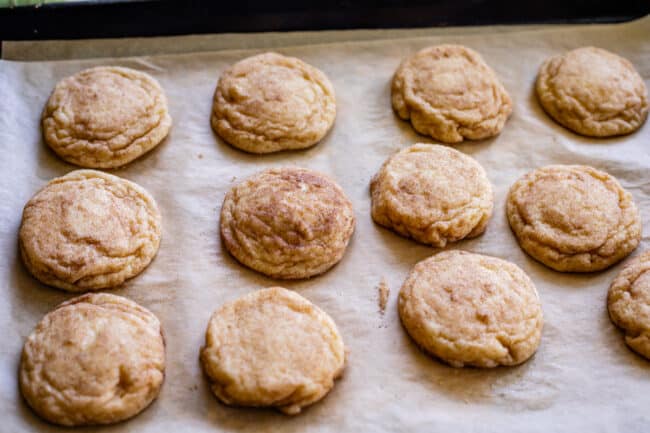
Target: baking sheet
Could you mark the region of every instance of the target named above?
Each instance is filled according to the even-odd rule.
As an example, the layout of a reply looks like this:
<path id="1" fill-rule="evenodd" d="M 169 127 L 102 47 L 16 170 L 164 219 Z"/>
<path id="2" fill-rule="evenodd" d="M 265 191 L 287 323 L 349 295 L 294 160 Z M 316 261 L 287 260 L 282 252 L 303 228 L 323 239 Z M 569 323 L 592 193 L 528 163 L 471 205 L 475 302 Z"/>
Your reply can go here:
<path id="1" fill-rule="evenodd" d="M 302 45 L 366 40 L 407 38 L 446 35 L 466 35 L 486 32 L 486 27 L 443 27 L 396 29 L 365 29 L 250 33 L 231 33 L 176 36 L 78 40 L 16 41 L 2 41 L 2 59 L 25 61 L 137 56 L 142 55 L 168 54 L 236 49 L 270 49 L 290 45 Z M 488 27 L 490 33 L 501 33 L 548 28 L 578 28 L 578 25 L 558 24 L 553 26 L 547 25 L 497 25 Z"/>
<path id="2" fill-rule="evenodd" d="M 505 219 L 504 202 L 508 187 L 526 171 L 551 163 L 587 163 L 615 175 L 634 196 L 647 231 L 650 224 L 650 122 L 631 136 L 601 140 L 578 137 L 552 122 L 540 109 L 532 88 L 537 68 L 544 58 L 579 46 L 596 45 L 628 57 L 650 85 L 650 21 L 649 17 L 632 23 L 503 33 L 489 31 L 471 34 L 284 47 L 277 51 L 302 58 L 328 74 L 337 92 L 338 117 L 332 131 L 323 142 L 310 150 L 265 156 L 248 155 L 226 145 L 212 134 L 209 123 L 212 94 L 219 74 L 230 64 L 257 51 L 225 51 L 124 58 L 46 62 L 0 62 L 0 274 L 2 285 L 0 308 L 0 430 L 4 432 L 61 431 L 39 420 L 19 397 L 16 374 L 23 341 L 44 314 L 73 295 L 39 284 L 24 270 L 17 253 L 17 235 L 22 208 L 33 193 L 50 179 L 75 169 L 49 151 L 40 138 L 39 114 L 53 86 L 60 79 L 88 66 L 115 64 L 144 70 L 158 78 L 167 93 L 174 125 L 169 138 L 148 155 L 113 173 L 135 181 L 154 194 L 163 215 L 163 239 L 158 256 L 145 272 L 113 292 L 133 299 L 159 315 L 166 334 L 168 363 L 165 382 L 159 399 L 138 417 L 100 431 L 286 432 L 493 431 L 610 431 L 641 432 L 650 430 L 650 364 L 626 349 L 622 336 L 609 322 L 605 307 L 606 290 L 621 264 L 605 272 L 586 275 L 558 274 L 527 257 L 518 246 Z M 390 78 L 403 57 L 427 45 L 458 42 L 478 50 L 496 71 L 513 98 L 515 111 L 498 138 L 455 146 L 481 161 L 496 189 L 495 213 L 484 236 L 450 246 L 504 258 L 518 264 L 533 278 L 541 297 L 546 322 L 538 354 L 522 366 L 489 370 L 449 368 L 421 353 L 402 330 L 396 311 L 396 293 L 411 267 L 435 251 L 374 225 L 370 217 L 369 180 L 389 155 L 416 142 L 431 142 L 395 116 L 390 107 Z M 269 410 L 236 409 L 220 405 L 210 392 L 197 361 L 209 315 L 222 303 L 259 288 L 279 284 L 297 291 L 327 311 L 337 323 L 349 350 L 346 373 L 324 400 L 292 418 Z M 225 192 L 235 183 L 263 168 L 296 165 L 322 170 L 337 179 L 355 205 L 357 229 L 341 263 L 325 275 L 307 281 L 277 282 L 238 265 L 223 249 L 218 236 L 218 214 Z M 379 312 L 377 287 L 384 278 L 391 291 L 385 314 Z M 636 254 L 650 246 L 646 234 Z"/>

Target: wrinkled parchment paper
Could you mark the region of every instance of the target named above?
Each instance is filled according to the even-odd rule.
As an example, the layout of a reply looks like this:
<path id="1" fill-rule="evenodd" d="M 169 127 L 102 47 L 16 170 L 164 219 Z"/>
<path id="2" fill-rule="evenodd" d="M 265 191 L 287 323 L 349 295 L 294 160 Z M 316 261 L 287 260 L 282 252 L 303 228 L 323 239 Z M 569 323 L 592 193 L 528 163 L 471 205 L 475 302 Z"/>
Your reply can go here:
<path id="1" fill-rule="evenodd" d="M 0 62 L 0 276 L 2 280 L 0 311 L 0 432 L 60 431 L 36 418 L 19 396 L 16 374 L 23 341 L 44 314 L 73 295 L 39 284 L 23 269 L 17 251 L 17 233 L 24 203 L 50 179 L 75 169 L 51 153 L 40 138 L 39 114 L 53 86 L 60 79 L 88 66 L 115 64 L 143 70 L 155 76 L 167 92 L 174 124 L 170 137 L 154 151 L 114 173 L 135 181 L 153 193 L 163 213 L 163 241 L 157 258 L 145 272 L 113 292 L 133 299 L 159 315 L 166 333 L 168 364 L 162 394 L 150 408 L 128 422 L 100 429 L 104 432 L 322 431 L 345 432 L 607 431 L 644 432 L 650 431 L 650 364 L 626 349 L 621 334 L 609 322 L 605 306 L 606 290 L 621 264 L 605 272 L 586 275 L 558 274 L 527 257 L 518 246 L 505 219 L 504 202 L 508 187 L 526 171 L 551 163 L 587 163 L 614 174 L 634 196 L 647 230 L 650 225 L 650 122 L 632 136 L 601 140 L 579 137 L 552 122 L 542 111 L 534 98 L 533 85 L 538 66 L 546 57 L 583 45 L 596 45 L 618 53 L 631 60 L 650 85 L 650 18 L 622 25 L 538 29 L 504 33 L 489 31 L 376 41 L 347 42 L 280 48 L 280 52 L 301 58 L 326 72 L 337 91 L 338 116 L 332 132 L 318 145 L 310 150 L 265 156 L 246 155 L 217 139 L 209 127 L 211 100 L 217 77 L 228 65 L 257 51 L 223 51 L 95 60 L 46 62 Z M 546 321 L 540 348 L 532 359 L 520 367 L 488 370 L 450 368 L 421 353 L 402 330 L 396 310 L 396 295 L 411 266 L 436 251 L 374 225 L 370 217 L 369 180 L 389 155 L 416 142 L 432 142 L 392 114 L 389 95 L 391 75 L 403 57 L 423 47 L 443 42 L 465 44 L 479 51 L 497 73 L 514 99 L 514 112 L 499 138 L 456 146 L 484 165 L 496 191 L 495 213 L 484 236 L 451 246 L 513 260 L 532 277 L 540 294 Z M 327 311 L 337 323 L 349 349 L 346 373 L 325 399 L 294 418 L 268 410 L 234 409 L 221 405 L 210 393 L 197 360 L 209 316 L 220 304 L 256 289 L 277 284 L 297 291 Z M 218 214 L 224 194 L 233 184 L 264 168 L 287 165 L 305 166 L 331 174 L 340 183 L 354 204 L 358 226 L 342 262 L 325 275 L 307 281 L 289 282 L 273 281 L 238 264 L 223 249 L 218 236 Z M 379 312 L 377 287 L 384 277 L 391 291 L 385 315 Z M 650 246 L 646 235 L 636 254 Z"/>

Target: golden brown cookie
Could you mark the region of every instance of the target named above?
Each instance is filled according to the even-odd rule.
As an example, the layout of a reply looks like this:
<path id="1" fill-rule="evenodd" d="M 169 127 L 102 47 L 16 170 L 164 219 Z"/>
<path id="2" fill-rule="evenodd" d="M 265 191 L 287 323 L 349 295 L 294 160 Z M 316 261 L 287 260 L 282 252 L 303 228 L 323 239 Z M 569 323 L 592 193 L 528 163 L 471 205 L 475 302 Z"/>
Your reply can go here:
<path id="1" fill-rule="evenodd" d="M 399 152 L 387 160 L 372 181 L 370 187 L 372 199 L 372 218 L 376 223 L 394 230 L 401 235 L 412 238 L 420 242 L 443 248 L 447 243 L 478 236 L 484 232 L 493 209 L 493 194 L 492 187 L 483 168 L 476 160 L 460 152 L 445 146 L 438 145 L 416 144 Z"/>
<path id="2" fill-rule="evenodd" d="M 298 414 L 302 408 L 321 400 L 334 385 L 334 380 L 342 374 L 345 361 L 344 344 L 335 324 L 327 314 L 298 294 L 279 287 L 274 287 L 257 291 L 225 304 L 212 315 L 208 325 L 205 345 L 201 351 L 201 361 L 214 393 L 223 403 L 230 405 L 260 407 L 274 407 L 289 415 Z"/>
<path id="3" fill-rule="evenodd" d="M 455 367 L 471 366 L 484 367 L 508 366 L 522 363 L 532 356 L 539 346 L 543 324 L 543 318 L 540 301 L 535 287 L 529 277 L 515 264 L 497 258 L 455 250 L 449 250 L 435 255 L 416 264 L 401 288 L 399 299 L 399 312 L 402 323 L 409 334 L 422 349 Z"/>
<path id="4" fill-rule="evenodd" d="M 607 299 L 609 315 L 613 323 L 624 331 L 626 344 L 636 353 L 650 360 L 650 250 L 629 261 L 616 277 L 610 286 Z"/>
<path id="5" fill-rule="evenodd" d="M 513 184 L 508 195 L 506 209 L 510 225 L 522 248 L 535 259 L 558 271 L 567 272 L 591 272 L 604 269 L 618 262 L 628 255 L 638 246 L 641 235 L 641 222 L 639 213 L 630 193 L 624 190 L 616 179 L 607 173 L 588 166 L 576 165 L 551 165 L 529 172 Z"/>
<path id="6" fill-rule="evenodd" d="M 233 188 L 226 194 L 221 211 L 221 236 L 227 250 L 242 264 L 271 277 L 285 279 L 295 279 L 306 278 L 323 273 L 341 260 L 354 229 L 355 221 L 352 205 L 340 187 L 332 180 L 323 174 L 306 169 L 292 167 L 266 170 L 253 176 Z"/>
<path id="7" fill-rule="evenodd" d="M 582 135 L 597 137 L 606 137 L 631 133 L 639 128 L 648 116 L 648 104 L 647 89 L 643 80 L 629 61 L 611 52 L 596 47 L 583 47 L 552 57 L 544 62 L 539 71 L 536 84 L 536 93 L 542 107 L 556 122 Z"/>
<path id="8" fill-rule="evenodd" d="M 25 205 L 19 235 L 19 244 L 23 262 L 32 275 L 45 284 L 74 292 L 112 288 L 135 276 L 147 267 L 157 253 L 161 237 L 161 217 L 154 199 L 141 187 L 134 183 L 116 176 L 93 170 L 78 170 L 52 180 Z"/>
<path id="9" fill-rule="evenodd" d="M 168 135 L 172 122 L 167 106 L 167 99 L 158 82 L 148 74 L 124 67 L 96 67 L 84 70 L 59 82 L 52 93 L 42 113 L 42 124 L 44 140 L 61 158 L 70 163 L 89 168 L 115 168 L 127 164 L 155 147 Z"/>
<path id="10" fill-rule="evenodd" d="M 446 143 L 458 143 L 466 139 L 477 140 L 491 137 L 499 134 L 512 111 L 512 100 L 494 72 L 474 50 L 458 45 L 439 45 L 426 48 L 403 61 L 394 75 L 392 85 L 392 107 L 403 120 L 410 120 L 416 131 Z"/>
<path id="11" fill-rule="evenodd" d="M 329 80 L 321 71 L 297 58 L 284 56 L 276 53 L 264 53 L 237 62 L 222 74 L 216 88 L 211 119 L 212 128 L 220 137 L 233 146 L 245 151 L 259 154 L 311 147 L 320 141 L 332 127 L 336 114 L 336 105 L 334 89 Z"/>
<path id="12" fill-rule="evenodd" d="M 164 379 L 165 361 L 165 346 L 160 323 L 154 314 L 130 300 L 119 296 L 100 293 L 83 295 L 65 302 L 46 315 L 36 327 L 25 343 L 22 354 L 19 375 L 20 389 L 27 402 L 39 416 L 53 423 L 68 426 L 90 425 L 115 423 L 137 415 L 157 397 Z"/>

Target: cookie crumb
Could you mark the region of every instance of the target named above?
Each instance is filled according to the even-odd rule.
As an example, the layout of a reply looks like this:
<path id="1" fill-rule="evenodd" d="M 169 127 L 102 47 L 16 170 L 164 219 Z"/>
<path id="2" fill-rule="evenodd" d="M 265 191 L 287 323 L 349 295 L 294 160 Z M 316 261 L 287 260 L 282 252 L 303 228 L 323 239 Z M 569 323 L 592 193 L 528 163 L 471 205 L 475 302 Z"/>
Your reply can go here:
<path id="1" fill-rule="evenodd" d="M 383 276 L 377 288 L 378 292 L 378 301 L 381 315 L 383 315 L 385 312 L 390 293 L 390 290 L 388 286 L 384 277 Z"/>
<path id="2" fill-rule="evenodd" d="M 204 155 L 201 153 L 200 153 L 197 155 L 198 159 L 203 159 Z"/>

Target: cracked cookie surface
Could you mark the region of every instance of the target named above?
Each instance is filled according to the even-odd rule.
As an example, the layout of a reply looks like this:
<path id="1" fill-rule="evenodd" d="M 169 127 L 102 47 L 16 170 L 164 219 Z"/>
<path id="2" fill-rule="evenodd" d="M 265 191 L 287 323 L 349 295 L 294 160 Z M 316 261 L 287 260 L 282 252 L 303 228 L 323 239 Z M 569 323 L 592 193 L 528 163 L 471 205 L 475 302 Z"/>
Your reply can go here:
<path id="1" fill-rule="evenodd" d="M 439 45 L 426 48 L 403 61 L 395 73 L 392 83 L 391 96 L 393 109 L 402 119 L 410 121 L 416 131 L 446 143 L 458 143 L 466 139 L 475 140 L 488 138 L 499 134 L 512 111 L 512 100 L 494 72 L 474 50 L 458 45 Z"/>
<path id="2" fill-rule="evenodd" d="M 220 225 L 222 239 L 227 250 L 242 264 L 271 277 L 285 279 L 300 279 L 322 274 L 341 260 L 354 230 L 355 221 L 352 205 L 340 187 L 332 180 L 323 174 L 303 168 L 288 167 L 266 170 L 251 177 L 233 188 L 226 194 L 222 207 Z"/>
<path id="3" fill-rule="evenodd" d="M 629 61 L 615 54 L 599 48 L 591 47 L 582 47 L 551 58 L 545 61 L 540 68 L 536 83 L 536 91 L 538 99 L 544 110 L 557 122 L 573 131 L 586 136 L 604 137 L 628 134 L 638 129 L 646 120 L 648 113 L 648 92 L 644 81 Z"/>
<path id="4" fill-rule="evenodd" d="M 42 124 L 44 140 L 56 154 L 66 161 L 86 168 L 115 168 L 127 164 L 155 147 L 168 135 L 172 122 L 167 106 L 167 99 L 158 82 L 148 74 L 124 67 L 96 67 L 84 70 L 59 82 L 53 91 L 42 113 Z"/>
<path id="5" fill-rule="evenodd" d="M 478 236 L 484 232 L 493 210 L 493 190 L 484 170 L 476 160 L 454 149 L 439 145 L 416 144 L 399 152 L 388 159 L 373 179 L 370 187 L 372 199 L 372 217 L 375 222 L 391 229 L 402 235 L 436 247 L 444 247 L 447 243 Z"/>
<path id="6" fill-rule="evenodd" d="M 298 414 L 302 408 L 323 398 L 334 385 L 334 380 L 342 374 L 345 362 L 344 343 L 333 320 L 323 311 L 301 296 L 284 288 L 274 287 L 256 291 L 224 305 L 213 314 L 207 328 L 205 345 L 201 351 L 201 361 L 214 393 L 222 402 L 229 405 L 263 407 L 274 407 L 289 415 Z"/>
<path id="7" fill-rule="evenodd" d="M 539 346 L 543 324 L 543 316 L 540 302 L 535 286 L 527 275 L 514 264 L 497 258 L 455 250 L 439 253 L 416 264 L 401 288 L 398 305 L 400 318 L 407 332 L 422 349 L 454 367 L 472 366 L 489 368 L 501 365 L 509 366 L 522 363 L 532 356 Z"/>
<path id="8" fill-rule="evenodd" d="M 68 426 L 110 424 L 135 416 L 150 404 L 157 396 L 164 380 L 165 360 L 165 347 L 160 323 L 154 314 L 134 302 L 119 296 L 101 293 L 83 295 L 63 303 L 45 316 L 27 339 L 23 349 L 19 373 L 20 390 L 28 403 L 38 415 L 52 423 Z"/>
<path id="9" fill-rule="evenodd" d="M 551 165 L 529 172 L 512 185 L 507 198 L 506 211 L 510 225 L 522 248 L 535 259 L 555 270 L 565 272 L 590 272 L 604 269 L 618 262 L 628 255 L 638 246 L 641 236 L 641 223 L 640 216 L 631 194 L 623 189 L 617 180 L 609 174 L 588 166 L 576 165 Z"/>
<path id="10" fill-rule="evenodd" d="M 626 264 L 611 284 L 608 294 L 608 310 L 611 321 L 625 333 L 625 342 L 633 351 L 650 360 L 650 251 L 646 251 Z"/>
<path id="11" fill-rule="evenodd" d="M 24 263 L 32 275 L 45 284 L 65 290 L 74 292 L 112 288 L 135 276 L 147 267 L 157 253 L 161 237 L 161 217 L 155 202 L 146 190 L 134 183 L 116 176 L 93 170 L 78 170 L 52 180 L 29 200 L 24 209 L 19 235 L 20 252 Z"/>
<path id="12" fill-rule="evenodd" d="M 258 154 L 311 147 L 320 141 L 332 127 L 336 114 L 336 104 L 333 86 L 323 72 L 297 58 L 284 56 L 276 53 L 265 53 L 241 60 L 223 73 L 218 82 L 214 97 L 211 119 L 212 128 L 220 137 L 233 146 L 245 151 Z"/>

